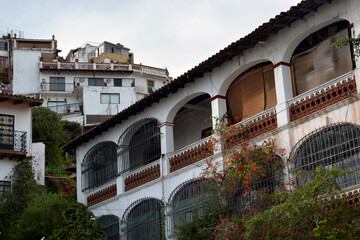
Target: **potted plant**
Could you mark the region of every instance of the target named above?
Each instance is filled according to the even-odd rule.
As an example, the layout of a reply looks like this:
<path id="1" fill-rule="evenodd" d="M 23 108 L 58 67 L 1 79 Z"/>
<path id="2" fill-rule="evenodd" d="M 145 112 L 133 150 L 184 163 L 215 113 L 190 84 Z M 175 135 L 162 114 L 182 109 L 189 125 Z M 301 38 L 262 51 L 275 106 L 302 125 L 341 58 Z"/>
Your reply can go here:
<path id="1" fill-rule="evenodd" d="M 80 86 L 80 82 L 77 82 L 76 85 L 79 86 Z"/>
<path id="2" fill-rule="evenodd" d="M 132 81 L 131 86 L 131 87 L 135 87 L 135 81 Z"/>
<path id="3" fill-rule="evenodd" d="M 107 86 L 107 82 L 104 82 L 104 86 Z"/>
<path id="4" fill-rule="evenodd" d="M 83 111 L 83 105 L 79 105 L 80 112 L 81 111 Z"/>
<path id="5" fill-rule="evenodd" d="M 132 62 L 132 61 L 129 57 L 127 60 L 128 65 L 129 64 L 133 63 Z"/>
<path id="6" fill-rule="evenodd" d="M 41 61 L 45 60 L 44 59 L 42 56 L 38 59 Z"/>
<path id="7" fill-rule="evenodd" d="M 67 106 L 67 113 L 70 113 L 70 106 Z"/>
<path id="8" fill-rule="evenodd" d="M 60 58 L 58 58 L 58 62 L 62 62 L 62 59 Z"/>
<path id="9" fill-rule="evenodd" d="M 74 61 L 78 63 L 79 61 L 79 59 L 74 59 L 76 60 Z"/>
<path id="10" fill-rule="evenodd" d="M 110 59 L 110 63 L 114 63 L 114 60 L 112 59 Z"/>
<path id="11" fill-rule="evenodd" d="M 92 57 L 90 60 L 91 63 L 94 63 L 94 59 Z"/>

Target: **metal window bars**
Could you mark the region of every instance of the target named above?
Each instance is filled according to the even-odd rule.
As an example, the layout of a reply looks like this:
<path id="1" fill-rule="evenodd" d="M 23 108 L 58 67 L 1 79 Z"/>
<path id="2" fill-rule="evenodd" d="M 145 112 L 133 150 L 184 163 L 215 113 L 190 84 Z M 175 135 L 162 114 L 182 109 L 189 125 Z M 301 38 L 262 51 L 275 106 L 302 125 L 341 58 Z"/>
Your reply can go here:
<path id="1" fill-rule="evenodd" d="M 102 215 L 98 220 L 98 221 L 102 226 L 102 230 L 106 233 L 107 239 L 108 240 L 118 240 L 120 235 L 119 236 L 120 231 L 119 224 L 119 219 L 117 216 L 113 215 Z"/>
<path id="2" fill-rule="evenodd" d="M 116 178 L 118 174 L 117 173 L 117 167 L 116 144 L 112 142 L 101 142 L 96 145 L 88 152 L 82 165 L 82 192 L 102 185 Z"/>
<path id="3" fill-rule="evenodd" d="M 138 121 L 132 125 L 126 130 L 124 132 L 119 139 L 119 145 L 117 154 L 119 161 L 119 174 L 123 173 L 129 170 L 133 170 L 145 165 L 158 159 L 161 157 L 160 127 L 159 122 L 155 119 L 150 118 L 146 118 Z"/>
<path id="4" fill-rule="evenodd" d="M 289 161 L 290 167 L 290 172 L 303 172 L 304 174 L 303 178 L 297 176 L 297 184 L 302 185 L 307 181 L 312 180 L 311 173 L 314 173 L 317 166 L 321 165 L 326 169 L 336 167 L 342 170 L 347 170 L 349 174 L 345 176 L 338 177 L 335 181 L 339 184 L 341 188 L 345 188 L 360 183 L 360 127 L 354 124 L 348 123 L 336 123 L 316 130 L 310 133 L 300 140 L 291 152 Z"/>
<path id="5" fill-rule="evenodd" d="M 177 231 L 177 226 L 182 224 L 191 222 L 197 218 L 203 216 L 203 209 L 210 200 L 210 196 L 207 192 L 208 182 L 206 179 L 198 180 L 192 179 L 185 182 L 176 188 L 172 193 L 169 199 L 169 208 L 167 220 L 168 220 L 168 230 L 170 234 L 174 237 L 176 237 Z"/>
<path id="6" fill-rule="evenodd" d="M 164 204 L 160 200 L 152 198 L 143 198 L 135 202 L 128 207 L 123 216 L 121 227 L 121 240 L 138 240 L 163 239 L 164 230 L 162 222 L 164 221 L 162 212 L 162 208 L 164 208 Z"/>

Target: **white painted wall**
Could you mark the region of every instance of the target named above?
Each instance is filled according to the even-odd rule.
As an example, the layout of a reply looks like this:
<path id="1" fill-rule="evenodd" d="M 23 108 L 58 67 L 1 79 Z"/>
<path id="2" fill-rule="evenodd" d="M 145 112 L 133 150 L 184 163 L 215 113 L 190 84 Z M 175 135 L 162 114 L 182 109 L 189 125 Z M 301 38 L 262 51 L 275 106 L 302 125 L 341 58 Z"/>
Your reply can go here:
<path id="1" fill-rule="evenodd" d="M 10 177 L 12 172 L 12 169 L 17 165 L 18 161 L 14 160 L 4 159 L 0 159 L 0 180 L 10 181 L 11 180 L 7 177 Z"/>
<path id="2" fill-rule="evenodd" d="M 6 101 L 4 102 L 0 102 L 0 112 L 1 114 L 14 115 L 15 119 L 14 130 L 27 132 L 27 148 L 28 156 L 31 156 L 32 152 L 31 153 L 32 133 L 32 122 L 31 109 L 28 104 L 17 104 L 15 106 L 12 102 Z"/>
<path id="3" fill-rule="evenodd" d="M 40 85 L 39 78 L 40 80 L 39 67 L 39 58 L 41 55 L 41 51 L 37 51 L 28 49 L 14 49 L 13 52 L 13 93 L 17 95 L 37 93 L 41 92 L 40 91 Z"/>
<path id="4" fill-rule="evenodd" d="M 211 96 L 221 95 L 225 96 L 228 87 L 237 76 L 250 67 L 258 63 L 269 60 L 275 64 L 281 61 L 288 61 L 297 44 L 311 33 L 333 22 L 346 18 L 350 23 L 354 23 L 356 36 L 360 31 L 360 18 L 359 11 L 352 11 L 360 8 L 360 3 L 356 0 L 333 0 L 331 4 L 325 4 L 316 11 L 291 24 L 290 28 L 281 29 L 278 34 L 269 36 L 265 44 L 257 44 L 254 48 L 247 50 L 216 68 L 212 69 L 212 73 L 206 73 L 203 77 L 195 79 L 193 83 L 186 84 L 185 87 L 153 104 L 149 107 L 112 128 L 77 147 L 77 163 L 78 185 L 81 186 L 81 164 L 85 155 L 93 146 L 102 141 L 112 141 L 117 142 L 124 130 L 140 119 L 152 116 L 162 122 L 176 123 L 175 115 L 183 105 L 196 96 L 207 93 Z M 270 137 L 276 138 L 279 146 L 285 149 L 285 159 L 287 158 L 291 150 L 302 137 L 314 130 L 323 126 L 341 121 L 350 122 L 360 125 L 360 94 L 349 99 L 322 110 L 307 117 L 291 123 L 284 116 L 278 115 L 282 127 L 253 139 L 250 143 L 261 143 L 266 139 Z M 90 208 L 97 216 L 105 214 L 115 214 L 121 219 L 124 211 L 131 203 L 144 197 L 153 197 L 167 201 L 173 189 L 182 183 L 199 175 L 203 162 L 198 163 L 168 174 L 164 175 L 162 179 L 158 179 L 139 187 L 124 193 L 122 188 L 124 176 L 119 176 L 116 180 L 120 188 L 116 197 L 95 205 Z M 197 122 L 189 117 L 189 121 L 184 121 L 178 125 L 178 129 L 174 128 L 175 148 L 187 143 L 192 139 L 197 139 L 193 136 L 187 139 L 183 137 L 186 133 L 191 135 L 192 129 L 202 128 L 196 126 Z M 279 84 L 288 84 L 289 78 L 284 74 L 276 74 L 276 90 L 281 91 L 277 95 L 277 103 L 283 104 L 293 97 L 287 93 L 287 86 L 279 86 Z M 78 187 L 78 201 L 86 203 L 86 197 L 107 185 L 105 185 L 96 189 L 84 192 Z M 161 166 L 168 166 L 167 151 L 160 161 Z M 217 112 L 227 112 L 223 108 L 212 112 L 215 116 Z M 218 104 L 217 107 L 224 108 L 226 104 Z M 222 161 L 219 156 L 216 161 Z M 358 69 L 355 76 L 359 76 Z"/>
<path id="5" fill-rule="evenodd" d="M 32 159 L 32 163 L 35 175 L 36 182 L 41 185 L 45 185 L 45 144 L 41 142 L 37 142 L 39 143 L 32 143 L 32 153 L 33 158 Z"/>

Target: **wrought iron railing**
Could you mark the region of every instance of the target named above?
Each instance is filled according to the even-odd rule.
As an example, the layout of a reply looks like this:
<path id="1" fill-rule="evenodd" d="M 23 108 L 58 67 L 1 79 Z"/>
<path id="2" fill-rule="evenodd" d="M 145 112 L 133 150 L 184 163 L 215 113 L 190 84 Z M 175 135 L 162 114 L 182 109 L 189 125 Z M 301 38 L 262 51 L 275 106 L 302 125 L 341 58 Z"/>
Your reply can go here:
<path id="1" fill-rule="evenodd" d="M 27 132 L 23 131 L 16 131 L 15 129 L 14 134 L 14 149 L 12 150 L 26 152 L 27 150 Z"/>

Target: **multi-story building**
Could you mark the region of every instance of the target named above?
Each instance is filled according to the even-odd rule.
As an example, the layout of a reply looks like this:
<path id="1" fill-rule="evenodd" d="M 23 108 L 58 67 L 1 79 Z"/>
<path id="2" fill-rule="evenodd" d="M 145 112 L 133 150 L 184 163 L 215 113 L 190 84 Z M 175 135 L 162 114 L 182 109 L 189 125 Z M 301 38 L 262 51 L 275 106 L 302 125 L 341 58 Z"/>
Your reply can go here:
<path id="1" fill-rule="evenodd" d="M 99 216 L 110 239 L 161 239 L 164 222 L 166 226 L 165 237 L 171 239 L 175 224 L 179 219 L 188 220 L 197 204 L 192 197 L 198 189 L 198 182 L 194 181 L 199 175 L 209 156 L 207 152 L 208 131 L 215 127 L 214 119 L 228 116 L 228 124 L 240 124 L 245 126 L 237 137 L 245 139 L 251 144 L 261 143 L 269 137 L 277 139 L 278 145 L 285 149 L 284 174 L 288 174 L 290 168 L 312 170 L 319 164 L 329 167 L 337 166 L 354 174 L 338 181 L 345 192 L 359 189 L 360 177 L 360 128 L 359 107 L 360 79 L 359 62 L 354 62 L 352 46 L 337 49 L 331 44 L 339 39 L 358 35 L 360 30 L 359 0 L 305 0 L 265 23 L 246 36 L 233 43 L 161 88 L 66 144 L 65 149 L 76 149 L 77 167 L 78 201 L 88 205 L 90 210 Z M 222 150 L 237 150 L 237 144 L 227 144 L 210 153 L 215 162 L 222 163 Z M 243 202 L 239 193 L 239 202 Z"/>
<path id="2" fill-rule="evenodd" d="M 0 39 L 0 76 L 1 92 L 31 96 L 35 96 L 44 100 L 43 105 L 60 114 L 64 120 L 79 122 L 85 127 L 90 127 L 114 115 L 132 104 L 144 96 L 154 91 L 170 80 L 168 70 L 133 63 L 133 54 L 129 52 L 129 49 L 119 44 L 103 43 L 98 46 L 87 44 L 82 48 L 71 50 L 67 57 L 67 61 L 58 56 L 57 42 L 54 35 L 50 40 L 26 39 L 22 35 L 10 34 Z"/>
<path id="3" fill-rule="evenodd" d="M 80 122 L 84 127 L 90 127 L 111 117 L 143 97 L 153 92 L 169 81 L 168 71 L 165 69 L 156 68 L 143 65 L 128 63 L 112 63 L 64 62 L 40 61 L 41 96 L 44 100 L 44 105 L 62 115 L 62 119 Z"/>
<path id="4" fill-rule="evenodd" d="M 26 158 L 32 161 L 35 172 L 35 177 L 38 183 L 44 185 L 45 183 L 45 145 L 42 143 L 32 143 L 32 120 L 31 111 L 32 107 L 42 105 L 42 100 L 17 95 L 3 94 L 0 93 L 0 195 L 10 191 L 11 187 L 11 179 L 8 178 L 11 174 L 13 167 L 17 165 L 22 160 Z"/>

